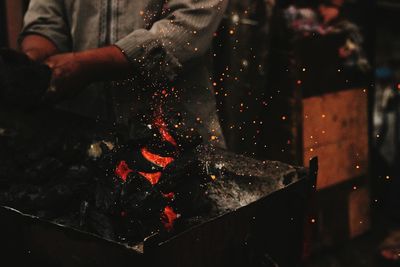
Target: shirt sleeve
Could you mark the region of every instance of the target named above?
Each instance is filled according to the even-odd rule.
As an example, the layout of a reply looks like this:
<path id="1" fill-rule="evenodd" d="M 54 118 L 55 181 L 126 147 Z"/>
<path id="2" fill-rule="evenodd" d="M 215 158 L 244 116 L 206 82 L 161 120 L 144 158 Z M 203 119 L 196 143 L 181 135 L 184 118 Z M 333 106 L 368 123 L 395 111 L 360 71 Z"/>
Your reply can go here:
<path id="1" fill-rule="evenodd" d="M 24 36 L 31 34 L 38 34 L 48 39 L 54 43 L 60 52 L 65 52 L 70 51 L 71 41 L 68 24 L 67 24 L 64 5 L 62 0 L 31 0 L 27 11 L 24 18 L 24 25 L 20 37 L 20 42 Z"/>
<path id="2" fill-rule="evenodd" d="M 153 79 L 162 78 L 173 79 L 181 67 L 192 60 L 205 54 L 209 48 L 214 34 L 221 20 L 227 5 L 227 0 L 171 0 L 166 2 L 166 16 L 162 19 L 155 22 L 149 30 L 145 29 L 136 30 L 114 44 L 121 49 L 131 63 L 142 71 L 142 75 L 149 76 Z"/>

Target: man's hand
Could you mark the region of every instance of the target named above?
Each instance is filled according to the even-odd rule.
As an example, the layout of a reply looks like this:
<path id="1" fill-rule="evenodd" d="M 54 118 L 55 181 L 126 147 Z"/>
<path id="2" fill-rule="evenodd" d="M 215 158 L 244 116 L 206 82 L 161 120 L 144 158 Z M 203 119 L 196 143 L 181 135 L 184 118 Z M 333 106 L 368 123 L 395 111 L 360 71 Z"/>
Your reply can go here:
<path id="1" fill-rule="evenodd" d="M 130 65 L 120 49 L 114 46 L 107 47 L 80 52 L 60 54 L 49 57 L 45 62 L 53 71 L 51 83 L 48 96 L 51 98 L 59 98 L 72 96 L 78 93 L 92 82 L 116 80 L 126 78 L 132 71 Z"/>
<path id="2" fill-rule="evenodd" d="M 52 76 L 49 90 L 48 95 L 51 98 L 56 97 L 56 98 L 72 96 L 89 85 L 91 81 L 90 73 L 89 69 L 85 74 L 85 64 L 87 60 L 79 53 L 66 53 L 64 54 L 60 54 L 49 57 L 44 63 L 49 66 L 52 71 Z"/>
<path id="3" fill-rule="evenodd" d="M 39 35 L 32 34 L 25 37 L 22 42 L 21 47 L 22 51 L 30 58 L 35 61 L 43 62 L 51 68 L 52 72 L 51 84 L 49 89 L 48 96 L 51 100 L 56 101 L 65 97 L 72 96 L 78 93 L 92 82 L 117 80 L 126 78 L 133 72 L 132 67 L 123 53 L 117 46 L 111 46 L 74 53 L 66 53 L 60 54 L 55 45 L 48 39 Z"/>

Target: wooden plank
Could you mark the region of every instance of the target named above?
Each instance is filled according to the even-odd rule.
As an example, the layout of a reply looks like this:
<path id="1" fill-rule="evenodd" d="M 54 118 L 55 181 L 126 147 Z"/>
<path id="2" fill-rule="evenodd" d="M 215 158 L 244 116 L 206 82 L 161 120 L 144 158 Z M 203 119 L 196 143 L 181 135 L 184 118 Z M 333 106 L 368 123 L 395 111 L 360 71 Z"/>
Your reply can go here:
<path id="1" fill-rule="evenodd" d="M 351 192 L 349 196 L 349 232 L 350 238 L 354 238 L 364 233 L 369 229 L 371 224 L 370 219 L 370 200 L 369 191 L 367 187 L 358 188 L 354 186 L 354 191 Z"/>
<path id="2" fill-rule="evenodd" d="M 306 166 L 310 158 L 317 156 L 319 157 L 319 173 L 317 185 L 317 189 L 322 189 L 359 176 L 367 174 L 368 170 L 368 121 L 367 94 L 365 89 L 354 89 L 332 93 L 321 96 L 308 98 L 303 100 L 303 146 L 304 156 L 303 161 Z"/>
<path id="3" fill-rule="evenodd" d="M 323 191 L 319 191 L 317 194 L 317 215 L 316 217 L 317 231 L 314 242 L 314 250 L 322 249 L 321 248 L 347 241 L 349 237 L 348 228 L 349 217 L 348 210 L 348 194 L 349 190 L 347 184 L 341 184 L 341 185 L 330 187 Z"/>
<path id="4" fill-rule="evenodd" d="M 322 95 L 322 96 L 307 98 L 303 100 L 304 129 L 303 134 L 304 148 L 312 148 L 312 147 L 334 143 L 344 139 L 351 140 L 357 140 L 362 136 L 368 136 L 368 104 L 367 91 L 363 89 L 353 89 L 344 91 Z"/>
<path id="5" fill-rule="evenodd" d="M 319 170 L 317 182 L 318 196 L 316 223 L 318 227 L 317 238 L 314 242 L 315 249 L 340 243 L 365 233 L 370 227 L 369 195 L 367 187 L 369 147 L 368 134 L 368 95 L 365 89 L 350 89 L 303 99 L 303 161 L 306 166 L 311 158 L 318 155 L 319 161 Z"/>
<path id="6" fill-rule="evenodd" d="M 319 156 L 319 172 L 317 182 L 317 189 L 319 190 L 351 179 L 366 174 L 368 170 L 368 155 L 367 151 L 368 139 L 369 138 L 365 137 L 357 141 L 351 140 L 344 140 L 340 142 L 332 144 L 321 146 L 314 149 L 305 151 L 304 156 L 304 160 L 309 159 L 315 156 Z"/>
<path id="7" fill-rule="evenodd" d="M 336 245 L 345 242 L 362 234 L 369 230 L 371 224 L 370 219 L 370 200 L 367 177 L 363 176 L 348 180 L 342 183 L 325 188 L 317 192 L 316 205 L 316 217 L 315 215 L 317 229 L 314 233 L 314 237 L 312 250 L 315 252 L 324 247 Z"/>

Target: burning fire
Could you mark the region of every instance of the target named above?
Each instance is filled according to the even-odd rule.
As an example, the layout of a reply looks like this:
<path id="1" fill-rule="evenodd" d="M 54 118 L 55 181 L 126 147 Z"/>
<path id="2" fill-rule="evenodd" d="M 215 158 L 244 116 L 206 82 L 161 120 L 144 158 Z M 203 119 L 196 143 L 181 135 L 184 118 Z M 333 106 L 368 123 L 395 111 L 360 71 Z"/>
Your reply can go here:
<path id="1" fill-rule="evenodd" d="M 173 229 L 173 226 L 175 221 L 179 216 L 179 214 L 175 213 L 173 209 L 170 206 L 166 206 L 161 216 L 162 221 L 167 231 L 169 231 Z"/>
<path id="2" fill-rule="evenodd" d="M 174 199 L 175 195 L 173 192 L 169 192 L 171 193 L 163 194 L 164 198 L 169 199 L 171 201 Z"/>
<path id="3" fill-rule="evenodd" d="M 115 174 L 119 177 L 120 177 L 125 183 L 127 178 L 129 174 L 130 173 L 134 171 L 130 169 L 126 162 L 127 161 L 121 161 L 118 165 L 115 170 Z"/>
<path id="4" fill-rule="evenodd" d="M 141 149 L 141 155 L 148 161 L 164 169 L 175 160 L 173 157 L 166 157 L 152 153 L 146 146 Z M 171 134 L 168 132 L 167 125 L 162 117 L 162 112 L 161 107 L 158 114 L 156 114 L 153 124 L 158 130 L 163 140 L 177 147 L 177 143 Z M 161 215 L 161 219 L 167 231 L 172 230 L 175 221 L 180 215 L 176 213 L 170 206 L 166 206 L 163 211 Z M 120 178 L 125 182 L 128 176 L 133 170 L 129 168 L 128 164 L 124 161 L 121 161 L 116 168 L 115 173 Z M 161 178 L 162 172 L 149 173 L 143 172 L 138 171 L 138 173 L 150 182 L 153 186 L 157 184 Z M 165 194 L 160 192 L 163 196 L 165 198 L 170 202 L 174 201 L 175 194 L 172 192 Z M 126 213 L 122 214 L 121 212 L 121 216 L 127 215 Z"/>
<path id="5" fill-rule="evenodd" d="M 145 178 L 153 185 L 157 184 L 159 180 L 161 177 L 162 173 L 160 172 L 153 173 L 137 172 Z"/>
<path id="6" fill-rule="evenodd" d="M 175 146 L 177 146 L 177 143 L 170 133 L 168 132 L 167 125 L 161 116 L 160 115 L 156 117 L 154 121 L 155 126 L 157 127 L 164 141 L 168 142 Z"/>
<path id="7" fill-rule="evenodd" d="M 145 159 L 154 164 L 164 168 L 175 160 L 171 157 L 163 157 L 152 153 L 145 147 L 141 149 L 141 151 L 142 155 Z"/>

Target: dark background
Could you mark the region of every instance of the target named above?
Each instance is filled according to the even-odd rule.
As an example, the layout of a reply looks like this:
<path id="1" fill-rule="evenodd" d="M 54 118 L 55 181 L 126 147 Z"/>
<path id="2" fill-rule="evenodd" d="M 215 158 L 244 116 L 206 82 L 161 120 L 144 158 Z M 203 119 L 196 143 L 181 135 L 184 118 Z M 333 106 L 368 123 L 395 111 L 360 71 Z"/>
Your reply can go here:
<path id="1" fill-rule="evenodd" d="M 2 1 L 0 3 L 0 45 L 2 46 L 6 46 L 7 44 L 7 37 L 6 24 L 5 7 L 5 3 L 6 2 Z"/>
<path id="2" fill-rule="evenodd" d="M 246 154 L 257 158 L 279 160 L 296 164 L 304 164 L 298 132 L 293 132 L 293 127 L 299 132 L 301 127 L 296 128 L 297 118 L 286 114 L 300 114 L 301 110 L 291 99 L 298 101 L 304 96 L 295 94 L 296 71 L 286 74 L 289 56 L 281 51 L 289 48 L 276 41 L 283 39 L 279 21 L 269 18 L 266 1 L 248 0 L 231 0 L 227 16 L 223 21 L 213 49 L 217 56 L 213 64 L 217 95 L 219 113 L 229 148 L 237 153 Z M 400 16 L 400 2 L 395 0 L 348 0 L 343 8 L 343 15 L 358 25 L 364 38 L 363 49 L 372 67 L 371 72 L 351 80 L 351 83 L 340 83 L 335 75 L 317 73 L 311 74 L 313 84 L 306 88 L 308 96 L 321 95 L 328 92 L 345 90 L 350 88 L 361 87 L 369 89 L 369 128 L 370 160 L 369 173 L 365 178 L 365 183 L 371 195 L 370 199 L 372 210 L 372 222 L 370 230 L 353 240 L 342 241 L 315 251 L 313 261 L 310 266 L 332 267 L 345 266 L 384 266 L 377 257 L 378 246 L 390 229 L 396 229 L 398 223 L 400 172 L 395 164 L 388 163 L 381 155 L 380 144 L 374 136 L 379 126 L 375 123 L 373 109 L 377 99 L 375 88 L 376 83 L 374 75 L 376 68 L 387 67 L 394 73 L 390 82 L 395 92 L 400 79 L 400 30 L 398 26 L 398 20 Z M 23 18 L 21 13 L 26 7 L 28 1 L 22 1 L 20 7 L 14 14 L 6 14 L 5 4 L 11 1 L 0 1 L 0 47 L 16 43 L 8 38 L 10 17 L 17 20 Z M 344 199 L 347 191 L 342 188 L 353 187 L 353 180 L 348 184 L 342 184 L 328 192 L 322 192 L 321 195 L 334 195 L 337 199 L 333 201 L 328 197 L 329 204 L 334 206 L 340 199 Z M 274 11 L 279 12 L 291 4 L 302 6 L 315 6 L 320 2 L 316 0 L 310 1 L 282 0 L 277 2 Z M 232 23 L 232 14 L 241 12 L 246 9 L 250 11 L 246 18 L 256 24 Z M 239 77 L 239 82 L 229 78 L 219 82 L 228 66 L 232 77 Z M 391 135 L 384 138 L 392 140 L 397 150 L 399 136 Z M 229 34 L 231 28 L 235 31 L 234 37 Z M 284 115 L 289 117 L 286 121 L 280 120 Z M 388 181 L 384 178 L 388 175 L 393 178 Z M 397 117 L 397 104 L 393 111 Z M 227 92 L 229 97 L 222 97 Z M 348 212 L 338 207 L 343 213 Z M 269 107 L 264 106 L 268 101 Z M 290 57 L 300 56 L 295 54 Z"/>

